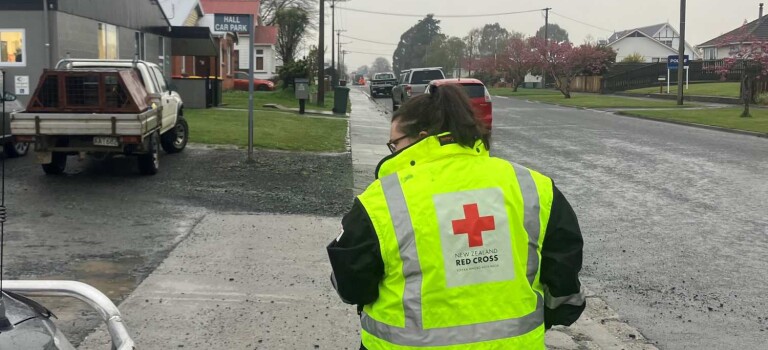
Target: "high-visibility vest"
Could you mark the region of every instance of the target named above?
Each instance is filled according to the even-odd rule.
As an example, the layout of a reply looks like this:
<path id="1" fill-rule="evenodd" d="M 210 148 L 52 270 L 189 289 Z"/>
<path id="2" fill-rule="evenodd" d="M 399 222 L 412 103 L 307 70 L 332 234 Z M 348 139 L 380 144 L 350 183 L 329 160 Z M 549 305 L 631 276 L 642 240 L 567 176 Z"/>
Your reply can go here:
<path id="1" fill-rule="evenodd" d="M 376 180 L 359 198 L 370 217 L 379 241 L 385 276 L 379 284 L 379 298 L 371 304 L 365 305 L 361 316 L 362 342 L 368 350 L 391 349 L 544 349 L 544 291 L 539 279 L 541 251 L 553 198 L 552 181 L 539 173 L 501 159 L 491 157 L 480 141 L 471 149 L 452 142 L 450 135 L 445 134 L 424 139 L 379 164 Z"/>

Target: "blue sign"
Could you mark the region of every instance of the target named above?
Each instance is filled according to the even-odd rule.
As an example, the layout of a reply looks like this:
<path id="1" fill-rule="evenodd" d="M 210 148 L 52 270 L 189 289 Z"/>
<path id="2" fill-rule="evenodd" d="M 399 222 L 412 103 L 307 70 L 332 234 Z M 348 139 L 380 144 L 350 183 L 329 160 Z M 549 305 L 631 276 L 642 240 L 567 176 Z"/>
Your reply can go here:
<path id="1" fill-rule="evenodd" d="M 677 70 L 679 66 L 679 55 L 670 55 L 669 57 L 668 55 L 667 65 L 667 69 L 672 70 Z M 689 67 L 689 55 L 684 55 L 684 67 Z"/>
<path id="2" fill-rule="evenodd" d="M 250 33 L 252 29 L 250 15 L 238 14 L 214 14 L 214 31 L 223 32 Z"/>

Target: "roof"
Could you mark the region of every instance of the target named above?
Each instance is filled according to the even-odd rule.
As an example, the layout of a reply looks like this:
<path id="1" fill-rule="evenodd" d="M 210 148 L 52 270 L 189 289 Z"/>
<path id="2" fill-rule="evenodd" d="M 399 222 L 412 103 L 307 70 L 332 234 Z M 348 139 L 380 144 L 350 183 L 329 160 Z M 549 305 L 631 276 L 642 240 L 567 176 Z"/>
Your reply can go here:
<path id="1" fill-rule="evenodd" d="M 612 43 L 635 31 L 639 31 L 651 38 L 664 27 L 667 23 L 658 24 L 639 28 L 630 29 L 615 33 L 610 37 L 607 42 Z"/>
<path id="2" fill-rule="evenodd" d="M 260 0 L 200 0 L 204 13 L 209 14 L 252 14 L 256 18 L 258 18 Z"/>
<path id="3" fill-rule="evenodd" d="M 161 7 L 167 16 L 172 26 L 182 26 L 192 11 L 196 9 L 200 4 L 200 0 L 170 0 L 166 1 L 160 2 Z"/>
<path id="4" fill-rule="evenodd" d="M 764 40 L 768 40 L 768 21 L 764 20 L 765 16 L 737 28 L 717 37 L 699 45 L 699 47 L 709 47 L 716 46 L 725 39 L 731 36 L 738 35 L 740 31 L 746 28 L 748 35 L 756 37 L 758 39 Z"/>
<path id="5" fill-rule="evenodd" d="M 266 44 L 275 45 L 277 44 L 278 28 L 275 26 L 257 26 L 255 29 L 254 44 Z"/>
<path id="6" fill-rule="evenodd" d="M 439 86 L 451 84 L 474 84 L 485 85 L 480 80 L 472 78 L 463 78 L 459 79 L 446 79 L 434 80 L 429 83 L 436 86 Z"/>

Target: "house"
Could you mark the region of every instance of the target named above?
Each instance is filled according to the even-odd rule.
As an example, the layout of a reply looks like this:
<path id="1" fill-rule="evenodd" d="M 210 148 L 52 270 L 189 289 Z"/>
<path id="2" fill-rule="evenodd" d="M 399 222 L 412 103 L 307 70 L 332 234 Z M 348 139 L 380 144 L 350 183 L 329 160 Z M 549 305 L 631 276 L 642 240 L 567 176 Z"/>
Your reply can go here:
<path id="1" fill-rule="evenodd" d="M 739 27 L 697 46 L 703 53 L 703 59 L 708 60 L 715 60 L 729 57 L 737 51 L 737 45 L 751 44 L 746 42 L 738 43 L 725 43 L 730 37 L 746 35 L 762 41 L 768 41 L 768 20 L 764 20 L 763 11 L 763 6 L 762 2 L 759 6 L 758 18 L 752 22 L 746 23 Z"/>
<path id="2" fill-rule="evenodd" d="M 679 33 L 673 26 L 668 23 L 662 23 L 660 24 L 627 30 L 620 32 L 614 33 L 608 40 L 607 46 L 613 48 L 617 53 L 617 62 L 621 62 L 626 57 L 634 54 L 638 54 L 642 56 L 645 62 L 666 62 L 669 55 L 678 55 L 679 43 Z M 690 60 L 696 60 L 701 58 L 696 50 L 686 42 L 685 45 L 685 54 L 688 55 Z"/>
<path id="3" fill-rule="evenodd" d="M 277 75 L 280 67 L 284 64 L 278 57 L 276 47 L 277 43 L 278 29 L 276 26 L 256 26 L 253 43 L 254 47 L 254 76 L 258 79 L 270 79 Z M 246 71 L 249 69 L 248 55 L 249 55 L 249 41 L 244 34 L 242 41 L 237 45 L 235 56 L 239 58 L 237 66 L 239 70 Z"/>
<path id="4" fill-rule="evenodd" d="M 6 90 L 17 93 L 20 103 L 26 104 L 44 69 L 53 68 L 59 60 L 68 57 L 101 59 L 132 59 L 137 56 L 141 59 L 159 64 L 166 75 L 170 76 L 171 39 L 169 35 L 171 24 L 157 1 L 91 0 L 43 0 L 39 1 L 17 0 L 2 0 L 0 4 L 0 69 L 6 72 Z"/>

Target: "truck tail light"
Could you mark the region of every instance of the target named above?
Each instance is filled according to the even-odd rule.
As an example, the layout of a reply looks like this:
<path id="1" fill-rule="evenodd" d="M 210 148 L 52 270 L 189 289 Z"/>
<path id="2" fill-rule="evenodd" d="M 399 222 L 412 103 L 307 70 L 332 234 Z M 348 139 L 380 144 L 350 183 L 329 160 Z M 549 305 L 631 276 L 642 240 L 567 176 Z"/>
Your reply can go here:
<path id="1" fill-rule="evenodd" d="M 486 87 L 485 92 L 485 102 L 490 103 L 492 102 L 491 96 L 489 92 Z"/>
<path id="2" fill-rule="evenodd" d="M 120 139 L 123 144 L 141 144 L 141 137 L 139 136 L 122 136 Z"/>
<path id="3" fill-rule="evenodd" d="M 411 97 L 412 95 L 412 86 L 408 85 L 406 85 L 405 89 L 405 93 L 406 91 L 407 96 Z"/>
<path id="4" fill-rule="evenodd" d="M 31 143 L 35 142 L 35 136 L 29 135 L 26 135 L 22 136 L 16 136 L 15 138 L 17 143 Z"/>

